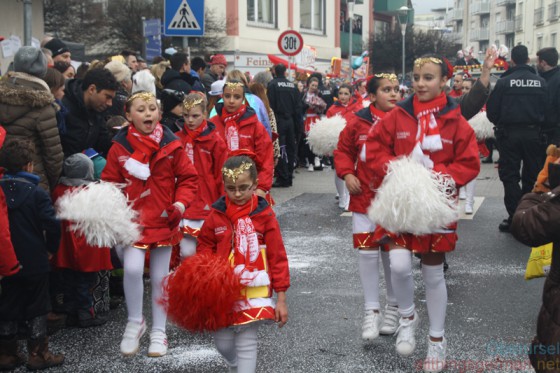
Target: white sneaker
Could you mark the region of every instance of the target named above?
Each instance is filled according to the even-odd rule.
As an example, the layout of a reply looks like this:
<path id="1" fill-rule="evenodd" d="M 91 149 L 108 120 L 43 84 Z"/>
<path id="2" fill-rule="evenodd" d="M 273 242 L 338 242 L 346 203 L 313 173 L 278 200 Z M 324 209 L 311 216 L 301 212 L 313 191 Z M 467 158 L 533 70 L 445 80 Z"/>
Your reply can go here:
<path id="1" fill-rule="evenodd" d="M 319 157 L 315 157 L 314 160 L 314 166 L 317 167 L 321 167 L 321 161 Z"/>
<path id="2" fill-rule="evenodd" d="M 446 360 L 446 351 L 447 341 L 444 337 L 441 342 L 434 342 L 429 339 L 428 344 L 428 349 L 427 356 L 423 363 L 423 368 L 424 372 L 430 372 L 434 373 L 440 372 L 444 369 Z"/>
<path id="3" fill-rule="evenodd" d="M 314 168 L 313 164 L 310 164 L 308 167 L 308 171 L 311 172 L 315 171 L 314 170 Z"/>
<path id="4" fill-rule="evenodd" d="M 398 313 L 398 308 L 390 305 L 386 305 L 383 320 L 380 329 L 380 334 L 385 335 L 390 335 L 395 334 L 398 327 L 400 317 Z"/>
<path id="5" fill-rule="evenodd" d="M 412 320 L 403 318 L 401 317 L 399 321 L 399 326 L 397 330 L 396 350 L 398 354 L 404 357 L 411 355 L 414 351 L 415 347 L 415 330 L 418 324 L 419 317 L 416 311 L 414 313 L 414 317 Z"/>
<path id="6" fill-rule="evenodd" d="M 139 344 L 141 337 L 145 334 L 146 328 L 145 322 L 143 319 L 142 323 L 130 322 L 127 323 L 120 346 L 120 350 L 123 355 L 128 356 L 134 355 L 138 352 L 139 348 Z"/>
<path id="7" fill-rule="evenodd" d="M 364 319 L 362 329 L 362 339 L 368 341 L 376 339 L 379 335 L 379 329 L 381 322 L 381 315 L 378 311 L 377 313 L 372 310 L 367 310 Z"/>
<path id="8" fill-rule="evenodd" d="M 460 188 L 459 195 L 459 199 L 462 200 L 466 200 L 466 193 L 465 188 Z"/>
<path id="9" fill-rule="evenodd" d="M 152 331 L 150 334 L 150 343 L 148 351 L 148 357 L 161 357 L 167 354 L 168 345 L 167 338 L 165 333 L 161 331 Z"/>
<path id="10" fill-rule="evenodd" d="M 473 214 L 473 204 L 468 202 L 465 205 L 465 214 L 469 215 L 472 214 Z"/>

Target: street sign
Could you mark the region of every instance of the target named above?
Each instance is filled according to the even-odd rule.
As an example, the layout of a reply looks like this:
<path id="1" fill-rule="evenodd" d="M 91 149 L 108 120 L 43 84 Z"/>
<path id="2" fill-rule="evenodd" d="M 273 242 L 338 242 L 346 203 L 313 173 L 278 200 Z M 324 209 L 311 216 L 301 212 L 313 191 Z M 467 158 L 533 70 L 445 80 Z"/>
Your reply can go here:
<path id="1" fill-rule="evenodd" d="M 168 36 L 204 36 L 204 0 L 164 0 L 164 34 Z"/>
<path id="2" fill-rule="evenodd" d="M 151 61 L 157 56 L 161 55 L 161 19 L 147 19 L 143 21 L 145 44 L 145 57 L 147 61 Z"/>
<path id="3" fill-rule="evenodd" d="M 298 54 L 302 50 L 303 46 L 303 39 L 300 33 L 296 31 L 292 30 L 287 30 L 280 35 L 278 39 L 278 47 L 281 53 L 288 56 L 294 56 Z"/>

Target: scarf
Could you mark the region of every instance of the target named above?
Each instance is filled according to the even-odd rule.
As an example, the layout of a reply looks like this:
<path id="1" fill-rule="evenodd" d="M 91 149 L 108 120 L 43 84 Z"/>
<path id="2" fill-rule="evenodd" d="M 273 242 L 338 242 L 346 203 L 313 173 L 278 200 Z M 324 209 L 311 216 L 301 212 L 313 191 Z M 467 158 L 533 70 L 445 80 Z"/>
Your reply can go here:
<path id="1" fill-rule="evenodd" d="M 447 102 L 446 94 L 442 92 L 439 96 L 427 102 L 420 102 L 417 95 L 414 95 L 413 100 L 413 106 L 414 114 L 418 121 L 418 130 L 416 139 L 422 150 L 426 150 L 433 152 L 443 149 L 441 138 L 439 131 L 438 123 L 434 115 L 446 106 Z"/>
<path id="2" fill-rule="evenodd" d="M 238 119 L 242 117 L 245 113 L 247 109 L 247 105 L 242 104 L 238 110 L 233 113 L 229 113 L 223 108 L 220 117 L 225 127 L 225 131 L 226 143 L 230 151 L 239 150 L 239 135 L 238 131 L 237 124 Z"/>
<path id="3" fill-rule="evenodd" d="M 206 130 L 207 126 L 207 122 L 205 119 L 200 126 L 194 130 L 190 130 L 185 124 L 183 128 L 186 134 L 185 139 L 185 151 L 187 155 L 193 164 L 194 166 L 194 141 Z"/>
<path id="4" fill-rule="evenodd" d="M 159 150 L 159 146 L 163 136 L 163 127 L 158 123 L 152 133 L 148 135 L 143 135 L 132 125 L 129 126 L 128 132 L 126 138 L 134 151 L 130 158 L 125 162 L 124 167 L 131 175 L 141 180 L 146 180 L 151 176 L 149 162 L 153 154 Z"/>
<path id="5" fill-rule="evenodd" d="M 234 272 L 240 276 L 241 284 L 249 287 L 265 286 L 270 284 L 270 279 L 265 269 L 259 270 L 256 265 L 256 263 L 260 256 L 260 249 L 256 231 L 249 214 L 257 209 L 258 199 L 257 195 L 253 195 L 249 201 L 245 204 L 240 206 L 232 203 L 226 195 L 226 215 L 233 225 L 234 233 L 234 245 L 233 249 L 234 267 Z"/>

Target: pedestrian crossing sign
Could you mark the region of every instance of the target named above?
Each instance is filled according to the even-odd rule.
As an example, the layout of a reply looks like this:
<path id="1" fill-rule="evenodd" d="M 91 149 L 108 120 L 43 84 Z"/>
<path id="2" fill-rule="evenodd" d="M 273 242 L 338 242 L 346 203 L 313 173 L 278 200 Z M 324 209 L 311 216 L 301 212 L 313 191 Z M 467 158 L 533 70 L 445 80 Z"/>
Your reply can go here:
<path id="1" fill-rule="evenodd" d="M 164 34 L 168 36 L 204 36 L 204 0 L 165 0 L 164 5 Z"/>

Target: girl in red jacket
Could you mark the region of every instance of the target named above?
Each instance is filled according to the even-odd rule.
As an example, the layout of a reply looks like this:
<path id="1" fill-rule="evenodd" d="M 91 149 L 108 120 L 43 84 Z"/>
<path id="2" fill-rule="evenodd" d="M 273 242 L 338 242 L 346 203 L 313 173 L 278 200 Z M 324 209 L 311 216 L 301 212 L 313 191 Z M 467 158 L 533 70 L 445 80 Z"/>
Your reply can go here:
<path id="1" fill-rule="evenodd" d="M 120 347 L 121 352 L 126 356 L 133 355 L 138 351 L 140 339 L 146 330 L 146 324 L 142 313 L 144 264 L 146 251 L 150 249 L 150 273 L 152 292 L 152 309 L 153 321 L 148 356 L 155 357 L 163 356 L 167 353 L 166 324 L 166 313 L 158 301 L 162 294 L 162 280 L 168 274 L 172 246 L 180 241 L 179 223 L 186 208 L 196 196 L 198 179 L 196 171 L 182 147 L 181 143 L 170 130 L 159 123 L 160 113 L 154 94 L 140 91 L 131 96 L 126 103 L 126 117 L 130 124 L 122 129 L 115 137 L 107 158 L 107 164 L 102 174 L 103 180 L 125 185 L 122 189 L 139 215 L 139 222 L 142 228 L 141 240 L 124 249 L 124 289 L 128 315 L 128 321 Z"/>
<path id="2" fill-rule="evenodd" d="M 197 93 L 193 93 L 186 96 L 183 102 L 183 111 L 184 125 L 182 130 L 176 133 L 184 146 L 186 154 L 195 167 L 199 176 L 199 186 L 197 195 L 188 208 L 184 212 L 181 227 L 183 237 L 180 243 L 180 250 L 181 260 L 196 253 L 196 240 L 205 218 L 209 215 L 212 203 L 223 195 L 223 184 L 221 170 L 224 163 L 227 158 L 227 149 L 224 141 L 217 132 L 214 124 L 206 121 L 206 97 Z"/>
<path id="3" fill-rule="evenodd" d="M 338 99 L 327 111 L 326 117 L 330 118 L 336 115 L 339 115 L 348 121 L 351 115 L 362 108 L 360 102 L 354 97 L 352 97 L 352 86 L 346 83 L 341 85 L 338 91 Z M 335 174 L 335 184 L 339 201 L 339 207 L 347 210 L 349 201 L 349 194 L 344 182 L 344 181 Z"/>
<path id="4" fill-rule="evenodd" d="M 216 347 L 231 368 L 244 373 L 255 372 L 257 359 L 257 333 L 259 325 L 266 321 L 276 321 L 281 328 L 288 320 L 288 312 L 285 293 L 290 284 L 288 261 L 276 216 L 266 201 L 254 193 L 258 184 L 257 169 L 252 159 L 246 156 L 234 156 L 227 160 L 222 169 L 226 195 L 214 203 L 211 212 L 201 229 L 197 248 L 198 252 L 211 251 L 231 262 L 235 272 L 240 275 L 242 285 L 246 286 L 243 299 L 235 305 L 236 320 L 232 326 L 214 332 L 214 339 Z M 273 290 L 277 295 L 276 305 L 272 297 Z"/>
<path id="5" fill-rule="evenodd" d="M 374 195 L 371 173 L 367 172 L 366 165 L 360 157 L 360 153 L 370 130 L 384 117 L 386 113 L 393 109 L 400 98 L 399 84 L 397 78 L 394 74 L 376 74 L 367 81 L 367 88 L 369 95 L 370 106 L 347 116 L 348 123 L 341 133 L 337 147 L 334 152 L 335 168 L 338 177 L 344 180 L 350 195 L 349 210 L 353 212 L 352 217 L 354 248 L 359 249 L 359 271 L 365 298 L 365 314 L 362 330 L 362 339 L 367 340 L 373 340 L 381 334 L 388 335 L 394 334 L 398 325 L 397 301 L 393 293 L 390 278 L 389 255 L 386 251 L 381 253 L 385 276 L 387 291 L 385 313 L 383 318 L 380 312 L 379 293 L 379 244 L 373 241 L 373 234 L 375 226 L 368 217 L 367 209 Z"/>
<path id="6" fill-rule="evenodd" d="M 366 143 L 366 161 L 378 184 L 385 176 L 388 162 L 402 156 L 410 156 L 426 167 L 452 178 L 458 189 L 476 177 L 480 169 L 477 144 L 472 128 L 461 115 L 460 109 L 456 101 L 445 96 L 443 89 L 453 70 L 445 59 L 434 56 L 427 56 L 417 59 L 414 64 L 413 79 L 414 95 L 399 104 L 369 133 Z M 415 236 L 409 233 L 395 233 L 386 231 L 378 226 L 374 235 L 388 244 L 391 266 L 391 281 L 397 300 L 400 317 L 396 349 L 401 356 L 409 356 L 415 350 L 415 330 L 418 324 L 418 317 L 414 304 L 414 286 L 411 267 L 411 252 L 422 253 L 422 274 L 424 281 L 429 322 L 429 333 L 428 352 L 424 364 L 424 371 L 439 372 L 445 367 L 446 347 L 444 329 L 447 301 L 447 293 L 443 269 L 444 253 L 454 250 L 457 237 L 455 224 L 426 235 Z"/>
<path id="7" fill-rule="evenodd" d="M 217 114 L 209 120 L 216 126 L 219 133 L 225 141 L 228 149 L 229 154 L 238 150 L 247 150 L 257 155 L 255 161 L 259 175 L 259 180 L 255 194 L 264 198 L 271 202 L 270 194 L 273 178 L 274 162 L 272 141 L 265 127 L 260 123 L 254 110 L 249 106 L 245 104 L 244 86 L 241 81 L 230 80 L 225 83 L 223 90 L 223 103 L 217 103 L 215 107 Z"/>

